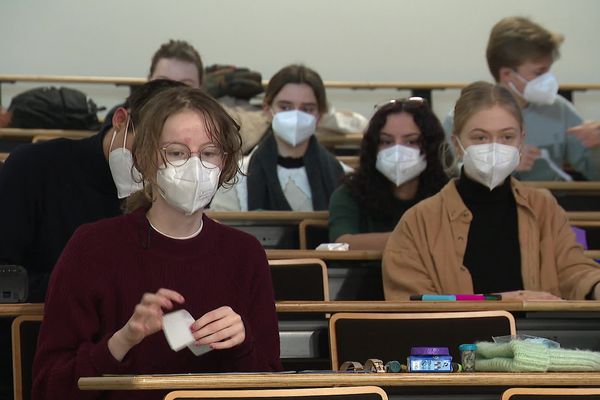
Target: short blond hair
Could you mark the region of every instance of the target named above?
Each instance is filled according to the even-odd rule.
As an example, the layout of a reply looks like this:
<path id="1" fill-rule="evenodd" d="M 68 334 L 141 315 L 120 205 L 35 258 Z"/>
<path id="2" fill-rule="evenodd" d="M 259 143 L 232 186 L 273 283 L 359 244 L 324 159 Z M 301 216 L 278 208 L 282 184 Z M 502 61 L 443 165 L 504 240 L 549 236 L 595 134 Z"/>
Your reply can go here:
<path id="1" fill-rule="evenodd" d="M 560 45 L 564 40 L 564 36 L 550 31 L 527 18 L 514 16 L 502 19 L 492 28 L 487 46 L 486 55 L 489 69 L 495 80 L 499 82 L 500 68 L 505 67 L 515 69 L 527 61 L 537 60 L 550 56 L 554 62 L 560 57 L 559 49 Z"/>

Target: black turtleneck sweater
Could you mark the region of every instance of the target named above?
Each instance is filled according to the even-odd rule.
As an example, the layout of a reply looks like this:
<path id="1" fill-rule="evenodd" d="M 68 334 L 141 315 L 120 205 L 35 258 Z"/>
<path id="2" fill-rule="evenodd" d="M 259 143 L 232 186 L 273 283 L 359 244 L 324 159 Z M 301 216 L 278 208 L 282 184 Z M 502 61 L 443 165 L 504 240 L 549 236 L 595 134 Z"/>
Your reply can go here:
<path id="1" fill-rule="evenodd" d="M 471 179 L 463 172 L 457 183 L 457 189 L 463 201 L 473 216 L 470 226 L 467 245 L 463 263 L 469 270 L 471 274 L 475 293 L 488 293 L 518 290 L 523 289 L 521 270 L 520 248 L 518 234 L 518 223 L 516 205 L 509 178 L 501 185 L 492 190 Z"/>

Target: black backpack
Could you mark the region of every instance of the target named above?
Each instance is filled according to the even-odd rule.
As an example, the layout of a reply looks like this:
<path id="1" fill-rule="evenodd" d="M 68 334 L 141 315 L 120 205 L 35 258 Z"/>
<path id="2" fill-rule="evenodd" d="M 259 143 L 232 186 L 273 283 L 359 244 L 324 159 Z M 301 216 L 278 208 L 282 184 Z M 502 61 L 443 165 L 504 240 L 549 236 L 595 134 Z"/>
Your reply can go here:
<path id="1" fill-rule="evenodd" d="M 225 96 L 230 96 L 237 99 L 248 100 L 264 91 L 262 84 L 262 77 L 260 73 L 243 67 L 237 67 L 233 65 L 222 65 L 217 64 L 209 66 L 205 70 L 206 72 L 204 82 L 204 87 L 207 92 L 215 98 L 219 98 Z"/>
<path id="2" fill-rule="evenodd" d="M 99 130 L 100 124 L 97 116 L 98 106 L 83 93 L 75 89 L 63 87 L 41 87 L 26 91 L 14 97 L 8 109 L 12 114 L 10 126 L 14 128 L 84 130 Z"/>

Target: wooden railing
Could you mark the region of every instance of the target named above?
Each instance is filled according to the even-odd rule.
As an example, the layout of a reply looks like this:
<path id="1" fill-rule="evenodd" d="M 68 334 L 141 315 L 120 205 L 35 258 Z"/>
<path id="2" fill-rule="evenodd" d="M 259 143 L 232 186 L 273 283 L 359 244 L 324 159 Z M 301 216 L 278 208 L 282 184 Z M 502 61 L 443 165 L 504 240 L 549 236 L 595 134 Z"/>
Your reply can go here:
<path id="1" fill-rule="evenodd" d="M 462 82 L 411 82 L 389 81 L 324 81 L 325 88 L 332 89 L 371 90 L 384 89 L 410 90 L 414 96 L 421 96 L 431 101 L 431 94 L 433 90 L 461 89 L 469 83 Z M 1 85 L 5 83 L 28 82 L 78 84 L 111 84 L 119 86 L 135 86 L 140 85 L 147 81 L 147 78 L 120 77 L 94 76 L 70 76 L 36 75 L 6 74 L 8 75 L 0 75 L 0 97 L 1 95 Z M 564 83 L 560 85 L 560 93 L 571 101 L 572 99 L 572 94 L 577 91 L 600 90 L 600 83 Z M 264 87 L 268 84 L 268 80 L 263 80 Z"/>

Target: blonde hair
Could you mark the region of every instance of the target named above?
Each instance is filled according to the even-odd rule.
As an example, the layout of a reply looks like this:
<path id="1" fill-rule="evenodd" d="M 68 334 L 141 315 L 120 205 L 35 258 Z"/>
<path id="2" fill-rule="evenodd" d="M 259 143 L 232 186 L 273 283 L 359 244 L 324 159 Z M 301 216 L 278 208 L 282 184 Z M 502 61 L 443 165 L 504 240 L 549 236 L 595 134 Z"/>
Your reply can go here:
<path id="1" fill-rule="evenodd" d="M 467 122 L 473 115 L 482 110 L 496 106 L 500 106 L 510 113 L 517 121 L 521 129 L 523 128 L 523 120 L 520 108 L 512 93 L 508 89 L 501 85 L 482 81 L 478 81 L 468 85 L 462 89 L 461 94 L 455 105 L 453 120 L 453 129 L 452 134 L 458 137 L 464 128 Z M 453 177 L 459 176 L 460 170 L 458 169 L 460 157 L 450 155 L 459 153 L 457 148 L 452 151 L 452 146 L 447 142 L 442 152 L 442 157 L 444 169 L 448 176 Z"/>
<path id="2" fill-rule="evenodd" d="M 461 94 L 455 105 L 454 111 L 453 128 L 453 134 L 458 136 L 463 129 L 467 121 L 475 114 L 483 109 L 487 109 L 496 106 L 500 106 L 512 115 L 518 122 L 521 130 L 523 126 L 523 119 L 520 108 L 515 98 L 509 89 L 501 85 L 482 81 L 478 81 L 468 85 L 462 89 Z"/>
<path id="3" fill-rule="evenodd" d="M 171 116 L 186 110 L 196 111 L 202 114 L 206 130 L 209 134 L 211 140 L 219 145 L 226 154 L 219 181 L 219 185 L 235 182 L 236 175 L 239 171 L 238 162 L 241 156 L 241 137 L 239 131 L 239 126 L 213 98 L 206 94 L 202 90 L 186 86 L 182 86 L 165 90 L 155 95 L 140 111 L 140 122 L 136 130 L 132 151 L 134 164 L 142 175 L 144 183 L 144 189 L 131 195 L 127 200 L 126 209 L 129 212 L 141 207 L 149 208 L 154 199 L 151 187 L 157 185 L 156 176 L 160 165 L 159 156 L 160 140 L 165 122 Z"/>

